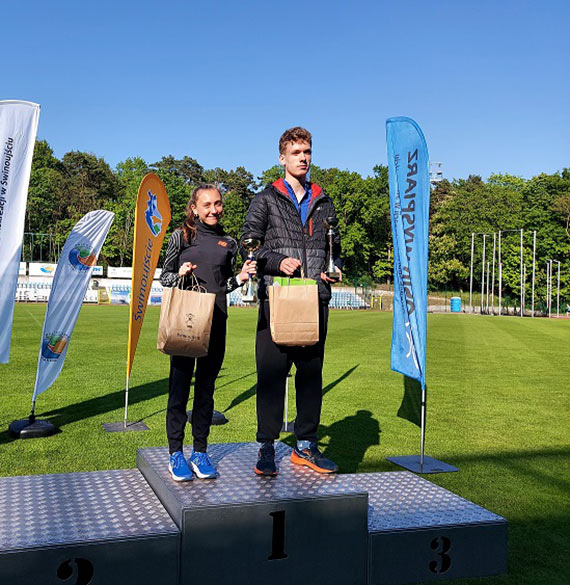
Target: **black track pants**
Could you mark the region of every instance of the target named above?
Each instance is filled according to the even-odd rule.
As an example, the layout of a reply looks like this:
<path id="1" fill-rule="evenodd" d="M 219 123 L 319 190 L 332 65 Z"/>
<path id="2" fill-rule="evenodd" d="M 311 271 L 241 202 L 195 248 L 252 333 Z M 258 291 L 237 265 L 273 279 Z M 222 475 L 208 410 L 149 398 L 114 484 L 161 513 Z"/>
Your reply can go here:
<path id="1" fill-rule="evenodd" d="M 225 350 L 226 326 L 226 316 L 216 305 L 214 312 L 208 355 L 198 359 L 181 356 L 170 356 L 169 394 L 166 417 L 166 428 L 170 453 L 183 450 L 184 434 L 187 417 L 187 407 L 193 370 L 196 365 L 191 425 L 192 423 L 193 446 L 195 451 L 206 451 L 214 406 L 214 396 L 215 382 L 223 362 Z"/>
<path id="2" fill-rule="evenodd" d="M 262 441 L 278 439 L 283 420 L 283 416 L 286 376 L 293 362 L 296 367 L 295 385 L 297 414 L 294 431 L 298 440 L 317 441 L 317 431 L 320 420 L 322 401 L 322 371 L 329 310 L 328 305 L 319 305 L 320 335 L 318 344 L 306 347 L 286 347 L 277 345 L 271 340 L 269 306 L 268 300 L 260 303 L 256 341 L 257 380 L 257 417 L 258 421 L 257 440 Z"/>

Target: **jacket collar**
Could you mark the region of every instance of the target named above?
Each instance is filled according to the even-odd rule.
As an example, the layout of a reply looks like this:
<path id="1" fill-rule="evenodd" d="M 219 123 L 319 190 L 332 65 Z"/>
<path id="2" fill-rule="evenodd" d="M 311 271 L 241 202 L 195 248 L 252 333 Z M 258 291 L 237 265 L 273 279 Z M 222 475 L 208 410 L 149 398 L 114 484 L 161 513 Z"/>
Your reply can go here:
<path id="1" fill-rule="evenodd" d="M 211 226 L 202 222 L 199 218 L 196 222 L 196 227 L 199 232 L 206 234 L 211 234 L 219 236 L 223 236 L 225 233 L 223 228 L 219 223 L 214 226 Z"/>
<path id="2" fill-rule="evenodd" d="M 284 183 L 284 178 L 279 178 L 278 180 L 272 183 L 272 186 L 280 193 L 284 195 L 288 198 L 290 197 L 287 189 Z M 310 183 L 311 193 L 311 197 L 309 205 L 311 205 L 314 200 L 322 194 L 322 189 L 318 184 L 314 183 Z"/>

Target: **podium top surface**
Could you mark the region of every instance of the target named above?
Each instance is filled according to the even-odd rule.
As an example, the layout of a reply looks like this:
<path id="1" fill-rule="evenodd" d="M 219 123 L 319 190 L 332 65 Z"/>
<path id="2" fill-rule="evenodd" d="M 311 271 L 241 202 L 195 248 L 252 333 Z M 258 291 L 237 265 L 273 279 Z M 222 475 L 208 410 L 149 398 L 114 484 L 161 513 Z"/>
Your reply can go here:
<path id="1" fill-rule="evenodd" d="M 355 489 L 368 493 L 369 503 L 368 526 L 371 533 L 377 532 L 418 529 L 429 527 L 445 527 L 475 524 L 502 523 L 507 522 L 504 518 L 488 510 L 422 478 L 408 471 L 398 472 L 364 473 L 340 476 Z"/>
<path id="2" fill-rule="evenodd" d="M 177 482 L 173 481 L 168 470 L 169 453 L 167 448 L 153 448 L 139 449 L 137 455 L 138 467 L 164 502 L 163 494 L 176 503 L 176 507 L 187 509 L 211 506 L 216 507 L 225 505 L 259 503 L 281 500 L 312 499 L 324 497 L 345 496 L 351 494 L 364 495 L 364 491 L 346 482 L 342 476 L 319 474 L 307 468 L 292 464 L 289 459 L 291 450 L 286 444 L 275 442 L 276 462 L 280 474 L 276 477 L 264 477 L 256 475 L 253 470 L 257 459 L 259 447 L 257 443 L 235 443 L 213 444 L 209 446 L 208 452 L 218 471 L 219 477 L 214 480 L 203 480 L 195 479 L 189 482 Z"/>
<path id="3" fill-rule="evenodd" d="M 178 534 L 178 529 L 148 484 L 137 469 L 10 477 L 0 477 L 0 551 L 4 552 L 70 544 L 165 535 Z"/>
<path id="4" fill-rule="evenodd" d="M 136 455 L 139 467 L 175 520 L 180 521 L 182 511 L 211 506 L 215 507 L 238 504 L 264 503 L 274 501 L 368 494 L 368 529 L 371 533 L 389 531 L 422 529 L 428 527 L 444 527 L 505 522 L 504 518 L 408 471 L 329 475 L 319 474 L 307 468 L 292 464 L 289 460 L 291 449 L 282 443 L 276 443 L 276 462 L 280 470 L 278 477 L 258 477 L 253 471 L 259 446 L 255 443 L 211 444 L 209 453 L 220 474 L 217 480 L 194 480 L 190 482 L 174 482 L 168 470 L 168 448 L 141 448 Z"/>

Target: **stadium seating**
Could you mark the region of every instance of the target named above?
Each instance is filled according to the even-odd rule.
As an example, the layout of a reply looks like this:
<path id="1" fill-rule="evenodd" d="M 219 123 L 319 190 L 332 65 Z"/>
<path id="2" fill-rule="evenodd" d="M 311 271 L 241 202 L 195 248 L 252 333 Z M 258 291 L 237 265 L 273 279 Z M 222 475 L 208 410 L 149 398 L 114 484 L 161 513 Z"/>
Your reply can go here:
<path id="1" fill-rule="evenodd" d="M 19 282 L 16 291 L 16 302 L 47 302 L 51 292 L 51 282 L 43 281 L 39 282 Z M 366 302 L 363 298 L 354 292 L 346 289 L 333 289 L 330 308 L 347 310 L 366 309 L 370 308 L 370 304 Z M 112 302 L 123 304 L 127 302 L 131 292 L 131 286 L 126 284 L 116 284 L 107 288 Z M 229 306 L 244 307 L 253 305 L 243 301 L 241 287 L 228 294 Z M 163 288 L 160 284 L 154 282 L 148 299 L 151 304 L 160 304 Z M 89 289 L 86 294 L 84 302 L 97 302 L 97 291 Z"/>

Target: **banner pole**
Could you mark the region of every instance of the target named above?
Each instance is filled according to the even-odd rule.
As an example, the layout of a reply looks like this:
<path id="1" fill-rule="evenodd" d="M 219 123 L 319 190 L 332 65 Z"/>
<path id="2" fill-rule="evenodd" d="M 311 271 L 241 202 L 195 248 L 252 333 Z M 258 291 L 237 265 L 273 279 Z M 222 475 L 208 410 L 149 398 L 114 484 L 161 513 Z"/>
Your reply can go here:
<path id="1" fill-rule="evenodd" d="M 129 386 L 129 375 L 127 371 L 126 379 L 126 383 L 125 402 L 124 425 L 125 430 L 127 428 L 128 412 L 128 406 Z"/>
<path id="2" fill-rule="evenodd" d="M 288 398 L 289 380 L 289 376 L 286 376 L 285 400 L 284 416 L 284 420 L 283 424 L 286 431 L 286 429 L 288 421 Z"/>
<path id="3" fill-rule="evenodd" d="M 420 451 L 420 473 L 424 472 L 423 471 L 425 447 L 426 418 L 426 394 L 425 385 L 422 386 L 421 407 L 421 428 Z"/>

